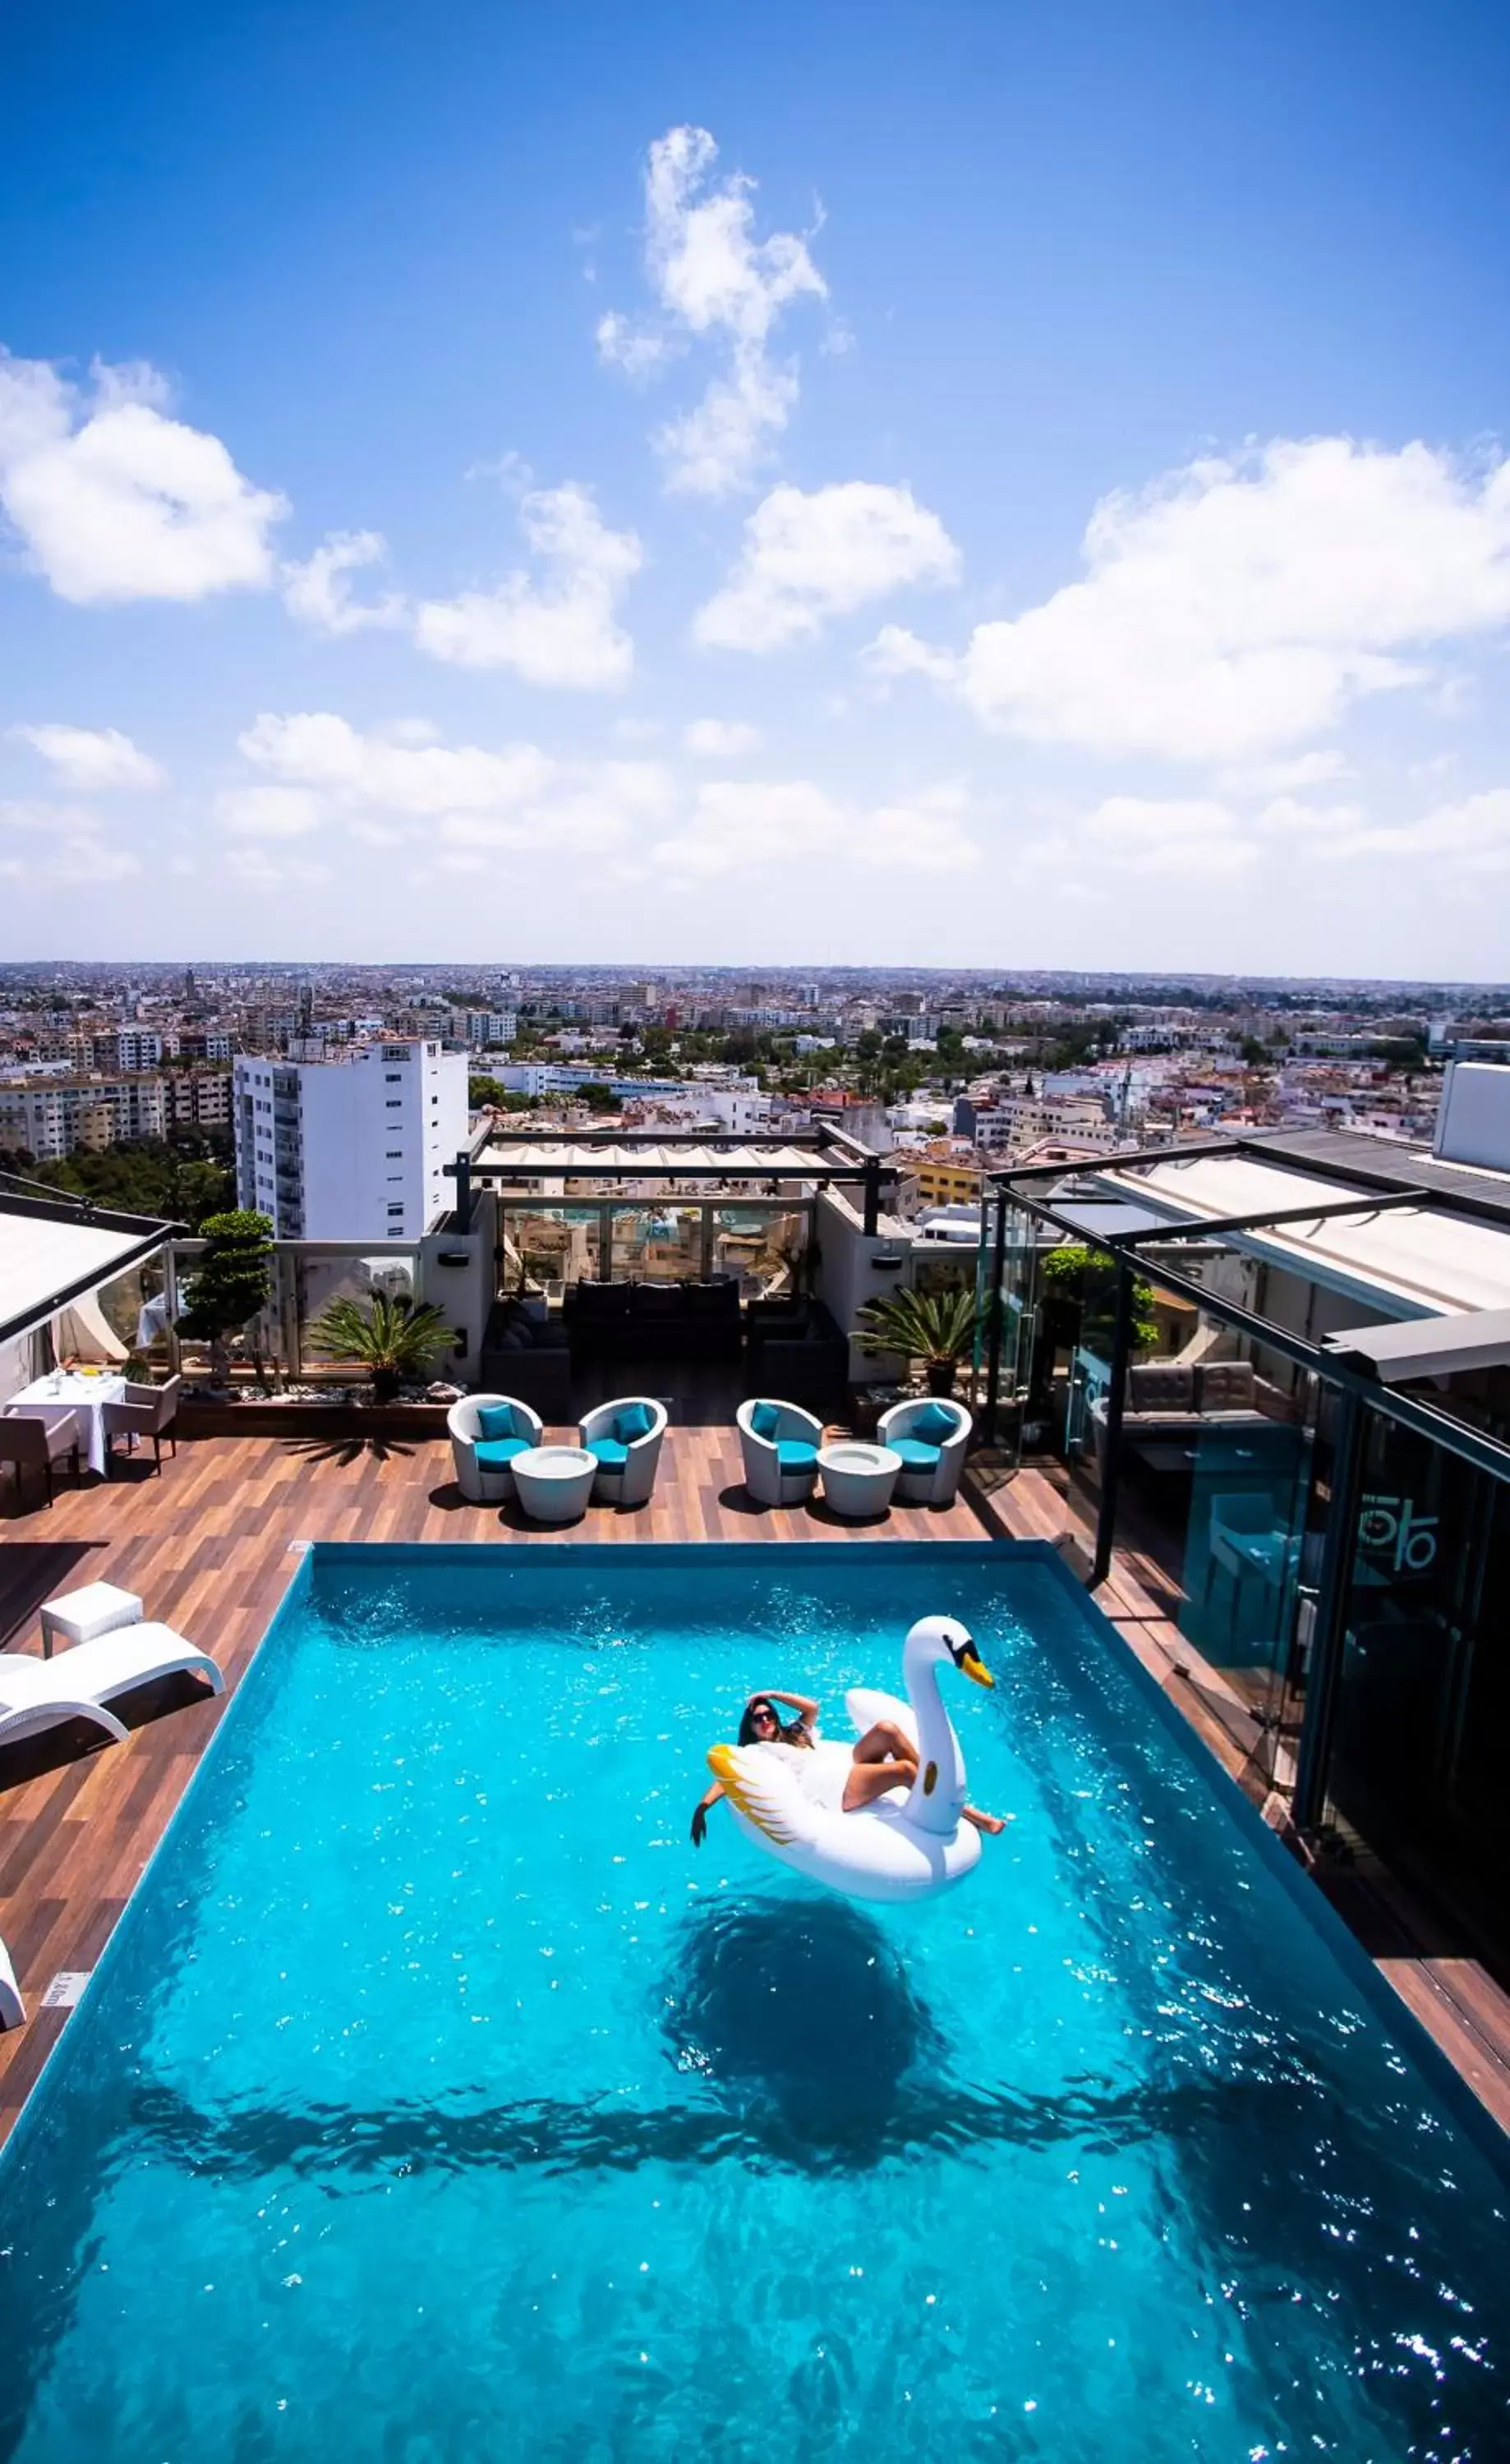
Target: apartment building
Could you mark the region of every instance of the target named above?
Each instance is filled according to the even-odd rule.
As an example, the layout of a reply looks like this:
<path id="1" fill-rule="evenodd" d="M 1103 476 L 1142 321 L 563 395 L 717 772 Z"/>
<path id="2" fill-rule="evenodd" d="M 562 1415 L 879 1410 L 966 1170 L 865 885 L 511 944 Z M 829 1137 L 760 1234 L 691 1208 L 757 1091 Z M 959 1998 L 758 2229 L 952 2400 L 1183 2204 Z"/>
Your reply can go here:
<path id="1" fill-rule="evenodd" d="M 512 1011 L 469 1010 L 451 1013 L 447 1030 L 458 1040 L 475 1048 L 511 1045 L 519 1030 L 517 1014 Z"/>
<path id="2" fill-rule="evenodd" d="M 98 1149 L 122 1141 L 164 1138 L 167 1119 L 165 1089 L 161 1076 L 128 1075 L 120 1077 L 33 1080 L 0 1087 L 0 1144 L 28 1152 L 38 1160 L 57 1160 L 80 1147 Z"/>
<path id="3" fill-rule="evenodd" d="M 941 1145 L 905 1159 L 907 1177 L 914 1185 L 919 1209 L 978 1204 L 981 1196 L 983 1174 L 979 1161 L 953 1153 L 947 1146 Z"/>
<path id="4" fill-rule="evenodd" d="M 107 1071 L 144 1071 L 158 1068 L 165 1056 L 165 1039 L 161 1032 L 132 1026 L 97 1033 L 92 1039 L 92 1056 L 95 1068 Z"/>
<path id="5" fill-rule="evenodd" d="M 225 1132 L 232 1126 L 232 1074 L 229 1068 L 193 1068 L 169 1071 L 165 1078 L 167 1117 L 171 1127 Z"/>
<path id="6" fill-rule="evenodd" d="M 445 1052 L 437 1040 L 363 1044 L 318 1060 L 292 1061 L 270 1056 L 242 1056 L 233 1066 L 233 1104 L 239 1204 L 267 1214 L 280 1239 L 416 1239 L 453 1201 L 443 1169 L 468 1142 L 467 1055 Z"/>

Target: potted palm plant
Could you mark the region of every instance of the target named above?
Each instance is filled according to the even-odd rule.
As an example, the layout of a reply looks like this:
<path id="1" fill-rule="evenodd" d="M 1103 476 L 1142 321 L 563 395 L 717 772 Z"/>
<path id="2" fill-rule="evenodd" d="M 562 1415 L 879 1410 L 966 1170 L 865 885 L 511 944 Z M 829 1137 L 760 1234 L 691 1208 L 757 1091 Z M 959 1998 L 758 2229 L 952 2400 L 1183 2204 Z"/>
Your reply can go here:
<path id="1" fill-rule="evenodd" d="M 972 1349 L 981 1314 L 972 1288 L 962 1286 L 928 1292 L 906 1287 L 875 1301 L 860 1311 L 855 1332 L 861 1349 L 869 1354 L 896 1353 L 922 1360 L 928 1392 L 941 1396 L 952 1395 L 959 1362 Z"/>
<path id="2" fill-rule="evenodd" d="M 452 1341 L 451 1324 L 431 1305 L 415 1306 L 406 1297 L 376 1293 L 365 1303 L 344 1296 L 331 1301 L 306 1331 L 307 1348 L 326 1357 L 360 1361 L 369 1374 L 374 1403 L 392 1402 L 405 1380 L 425 1378 L 434 1354 Z"/>

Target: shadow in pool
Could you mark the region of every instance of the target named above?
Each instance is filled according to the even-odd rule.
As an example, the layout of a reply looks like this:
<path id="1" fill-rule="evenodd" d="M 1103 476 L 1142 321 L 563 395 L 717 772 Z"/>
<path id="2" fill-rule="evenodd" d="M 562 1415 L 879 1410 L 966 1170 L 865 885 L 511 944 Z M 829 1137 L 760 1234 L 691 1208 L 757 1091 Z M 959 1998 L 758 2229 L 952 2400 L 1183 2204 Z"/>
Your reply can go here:
<path id="1" fill-rule="evenodd" d="M 761 1900 L 701 1907 L 688 1916 L 664 1997 L 661 2027 L 678 2072 L 700 2080 L 748 2125 L 767 2115 L 787 2147 L 808 2145 L 830 2160 L 873 2161 L 892 2137 L 922 2065 L 943 2066 L 944 2041 L 881 1928 L 857 1909 L 838 1900 Z"/>

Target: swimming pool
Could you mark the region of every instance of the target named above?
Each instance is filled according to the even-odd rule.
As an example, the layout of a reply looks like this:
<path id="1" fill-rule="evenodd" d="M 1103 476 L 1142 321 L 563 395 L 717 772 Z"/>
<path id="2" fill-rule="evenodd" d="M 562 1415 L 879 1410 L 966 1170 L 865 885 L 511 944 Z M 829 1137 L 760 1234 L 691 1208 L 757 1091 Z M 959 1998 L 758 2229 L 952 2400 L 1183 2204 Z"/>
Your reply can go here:
<path id="1" fill-rule="evenodd" d="M 0 2167 L 0 2453 L 29 2464 L 189 2464 L 339 2455 L 354 2464 L 465 2464 L 520 2453 L 589 2464 L 662 2459 L 1085 2458 L 1501 2457 L 1506 2453 L 1504 2182 L 1353 1953 L 1053 1562 L 987 1547 L 846 1543 L 785 1548 L 320 1549 L 311 1553 Z M 824 1696 L 835 1732 L 849 1683 L 894 1685 L 906 1624 L 936 1608 L 967 1620 L 998 1680 L 992 1696 L 944 1681 L 978 1801 L 1012 1818 L 959 1890 L 917 1910 L 854 1909 L 763 1859 L 718 1809 L 700 1853 L 686 1837 L 709 1742 L 730 1735 L 750 1688 L 785 1683 Z"/>

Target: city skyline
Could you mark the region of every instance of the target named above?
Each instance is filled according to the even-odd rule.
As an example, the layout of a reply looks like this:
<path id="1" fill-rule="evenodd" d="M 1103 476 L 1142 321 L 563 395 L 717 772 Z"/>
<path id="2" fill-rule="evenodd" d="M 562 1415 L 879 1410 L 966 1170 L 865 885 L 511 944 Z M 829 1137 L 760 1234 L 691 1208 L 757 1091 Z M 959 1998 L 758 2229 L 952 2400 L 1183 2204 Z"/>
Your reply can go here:
<path id="1" fill-rule="evenodd" d="M 1510 37 L 1492 14 L 1272 11 L 1258 30 L 1089 9 L 1076 33 L 969 6 L 924 31 L 899 10 L 770 12 L 759 35 L 673 6 L 531 23 L 468 7 L 423 30 L 324 1 L 298 23 L 171 12 L 149 43 L 109 11 L 28 33 L 0 216 L 14 244 L 1 365 L 0 956 L 342 966 L 422 938 L 455 966 L 709 965 L 1493 984 L 1510 848 L 1510 740 L 1500 682 L 1510 613 L 1510 470 L 1499 441 L 1510 364 L 1499 229 L 1507 181 L 1494 114 Z"/>

